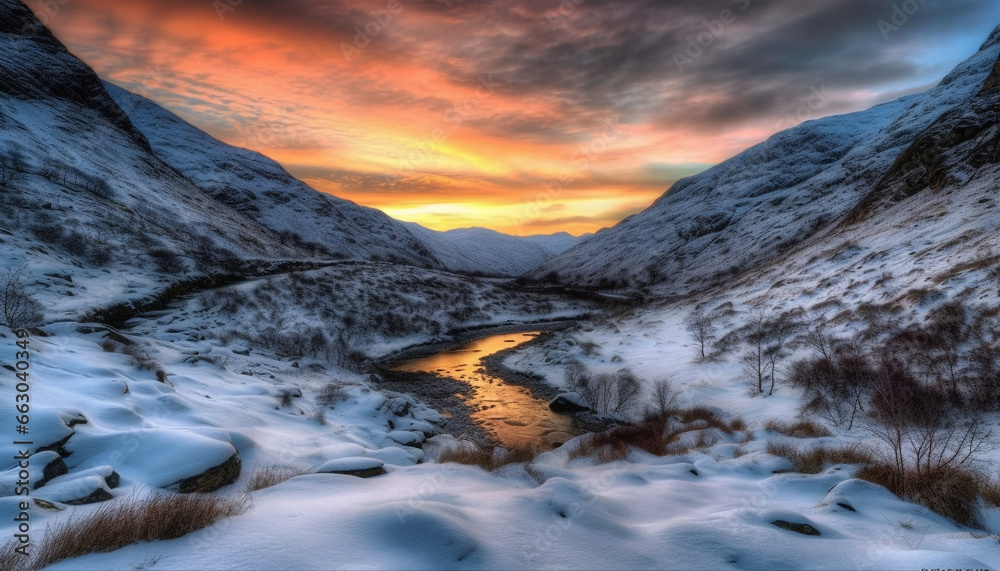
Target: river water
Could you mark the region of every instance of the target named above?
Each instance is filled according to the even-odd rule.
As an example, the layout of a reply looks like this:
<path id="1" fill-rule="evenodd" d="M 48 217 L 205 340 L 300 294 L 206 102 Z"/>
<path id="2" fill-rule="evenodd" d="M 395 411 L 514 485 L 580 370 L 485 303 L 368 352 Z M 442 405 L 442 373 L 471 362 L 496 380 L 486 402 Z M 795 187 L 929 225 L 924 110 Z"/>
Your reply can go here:
<path id="1" fill-rule="evenodd" d="M 539 332 L 496 334 L 427 356 L 396 364 L 394 370 L 406 372 L 427 372 L 469 384 L 473 389 L 466 395 L 458 395 L 472 411 L 472 420 L 488 431 L 505 447 L 540 445 L 546 447 L 556 446 L 585 431 L 572 417 L 553 413 L 548 407 L 548 401 L 537 398 L 527 388 L 506 382 L 502 378 L 492 375 L 485 370 L 480 360 L 496 352 L 516 346 L 537 336 Z"/>

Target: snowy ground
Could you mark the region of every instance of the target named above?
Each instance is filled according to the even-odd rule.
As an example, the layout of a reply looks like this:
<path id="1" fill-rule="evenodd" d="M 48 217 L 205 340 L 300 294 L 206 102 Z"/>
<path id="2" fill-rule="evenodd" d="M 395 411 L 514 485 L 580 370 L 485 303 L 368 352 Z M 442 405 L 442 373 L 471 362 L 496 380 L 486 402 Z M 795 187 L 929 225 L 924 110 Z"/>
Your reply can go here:
<path id="1" fill-rule="evenodd" d="M 555 336 L 551 342 L 511 356 L 506 364 L 531 369 L 561 383 L 564 361 L 574 357 L 597 369 L 629 367 L 645 379 L 672 376 L 685 404 L 701 405 L 746 418 L 755 437 L 723 437 L 717 444 L 684 455 L 659 457 L 635 451 L 624 461 L 601 464 L 590 458 L 569 459 L 576 440 L 525 465 L 509 466 L 491 474 L 475 467 L 433 463 L 436 445 L 422 449 L 400 445 L 400 427 L 427 431 L 436 414 L 417 405 L 405 419 L 394 415 L 392 399 L 371 390 L 365 377 L 328 364 L 322 368 L 299 365 L 207 338 L 198 345 L 175 338 L 137 337 L 168 374 L 167 385 L 132 364 L 130 357 L 101 350 L 102 332 L 80 333 L 74 324 L 57 324 L 45 328 L 54 336 L 33 338 L 33 436 L 57 441 L 68 433 L 64 419 L 86 417 L 66 444 L 70 473 L 37 490 L 36 497 L 60 502 L 92 485 L 111 466 L 122 476 L 115 497 L 165 485 L 219 462 L 236 449 L 243 460 L 243 477 L 219 493 L 241 490 L 253 468 L 273 465 L 292 466 L 311 471 L 332 460 L 366 457 L 382 461 L 389 474 L 369 479 L 327 474 L 304 475 L 252 494 L 253 510 L 176 540 L 134 545 L 112 553 L 94 554 L 56 564 L 53 569 L 123 569 L 144 565 L 158 569 L 275 568 L 739 568 L 744 569 L 811 568 L 842 569 L 1000 568 L 1000 543 L 983 532 L 961 527 L 921 507 L 899 500 L 880 487 L 852 479 L 852 466 L 832 466 L 817 476 L 786 473 L 788 462 L 765 452 L 767 441 L 790 438 L 761 429 L 765 418 L 794 419 L 798 395 L 783 387 L 772 398 L 750 397 L 733 364 L 692 364 L 695 349 L 679 326 L 683 313 L 666 310 L 635 320 L 613 320 Z M 93 505 L 32 512 L 35 534 L 48 523 L 93 510 Z M 343 388 L 344 399 L 327 408 L 318 403 L 321 392 L 332 382 Z M 811 525 L 821 536 L 806 536 L 771 525 L 778 520 Z M 10 522 L 15 512 L 13 498 L 0 499 L 0 521 Z M 11 363 L 12 338 L 7 334 L 2 360 Z M 864 435 L 843 433 L 825 443 L 855 440 Z M 989 514 L 993 533 L 1000 531 L 1000 514 Z M 600 346 L 584 356 L 580 345 L 588 341 Z M 137 330 L 156 333 L 155 320 Z M 10 536 L 14 528 L 5 522 L 0 532 Z M 177 316 L 163 315 L 158 321 L 169 323 Z"/>

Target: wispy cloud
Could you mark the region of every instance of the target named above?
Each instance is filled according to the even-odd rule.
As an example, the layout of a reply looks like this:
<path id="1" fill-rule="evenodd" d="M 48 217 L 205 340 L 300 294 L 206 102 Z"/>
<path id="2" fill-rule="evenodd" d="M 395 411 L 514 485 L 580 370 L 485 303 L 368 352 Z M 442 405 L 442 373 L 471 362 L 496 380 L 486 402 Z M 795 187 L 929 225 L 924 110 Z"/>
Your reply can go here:
<path id="1" fill-rule="evenodd" d="M 561 13 L 559 0 L 492 2 L 485 0 L 294 0 L 239 3 L 221 17 L 208 0 L 73 0 L 47 21 L 59 38 L 107 79 L 148 96 L 221 139 L 264 152 L 319 189 L 439 228 L 468 224 L 529 233 L 544 230 L 592 231 L 648 204 L 678 178 L 722 160 L 799 120 L 857 109 L 930 85 L 971 52 L 1000 19 L 1000 6 L 990 0 L 933 0 L 886 38 L 877 22 L 893 15 L 892 0 L 675 0 L 586 0 Z M 557 201 L 561 207 L 516 224 L 511 222 L 559 176 L 569 180 Z M 624 130 L 587 161 L 577 161 L 579 147 L 601 138 L 611 120 Z M 823 91 L 822 105 L 806 105 L 818 88 Z"/>

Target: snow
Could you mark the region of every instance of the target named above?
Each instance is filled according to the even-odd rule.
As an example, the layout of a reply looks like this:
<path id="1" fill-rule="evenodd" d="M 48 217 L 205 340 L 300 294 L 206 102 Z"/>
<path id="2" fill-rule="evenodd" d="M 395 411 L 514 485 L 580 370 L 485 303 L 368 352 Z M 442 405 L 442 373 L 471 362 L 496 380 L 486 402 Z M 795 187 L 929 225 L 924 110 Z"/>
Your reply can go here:
<path id="1" fill-rule="evenodd" d="M 595 308 L 582 302 L 519 292 L 505 280 L 463 277 L 437 269 L 359 259 L 195 292 L 119 332 L 75 322 L 85 310 L 110 302 L 150 295 L 176 276 L 152 268 L 145 253 L 154 245 L 178 248 L 206 237 L 244 257 L 303 258 L 312 254 L 278 235 L 299 220 L 316 239 L 335 241 L 338 230 L 316 227 L 315 203 L 362 220 L 357 248 L 344 256 L 389 256 L 415 247 L 405 227 L 360 206 L 312 195 L 265 158 L 216 142 L 148 102 L 107 86 L 133 119 L 118 114 L 96 77 L 27 19 L 23 35 L 6 29 L 26 11 L 20 2 L 0 0 L 0 31 L 0 69 L 13 71 L 33 98 L 0 95 L 0 150 L 36 149 L 25 157 L 30 169 L 4 190 L 2 266 L 27 265 L 30 289 L 46 306 L 45 334 L 31 337 L 31 451 L 62 441 L 68 472 L 31 493 L 56 508 L 31 507 L 32 532 L 37 542 L 48 525 L 80 518 L 110 504 L 64 505 L 99 488 L 117 498 L 154 493 L 239 455 L 243 472 L 220 495 L 242 493 L 256 469 L 287 469 L 302 475 L 251 493 L 252 509 L 177 539 L 139 544 L 56 563 L 51 569 L 462 568 L 1000 569 L 1000 509 L 983 508 L 983 529 L 966 528 L 856 478 L 856 466 L 833 465 L 814 475 L 788 473 L 789 461 L 767 453 L 768 442 L 811 446 L 859 443 L 867 433 L 832 427 L 833 436 L 796 440 L 765 429 L 768 419 L 798 420 L 799 394 L 782 384 L 773 396 L 750 395 L 735 362 L 695 363 L 696 349 L 681 325 L 694 303 L 675 299 L 607 311 L 505 357 L 505 364 L 566 389 L 566 365 L 578 361 L 594 371 L 632 370 L 648 396 L 654 380 L 670 378 L 684 406 L 706 406 L 725 419 L 745 418 L 749 427 L 730 435 L 713 428 L 686 432 L 678 444 L 691 450 L 659 457 L 636 450 L 612 463 L 574 455 L 586 436 L 490 474 L 479 467 L 437 462 L 441 449 L 472 445 L 436 431 L 442 415 L 404 394 L 379 391 L 365 363 L 413 345 L 451 339 L 456 331 L 581 316 Z M 581 242 L 540 269 L 597 280 L 652 263 L 680 280 L 664 288 L 696 289 L 709 308 L 729 301 L 740 310 L 760 299 L 782 300 L 787 308 L 832 313 L 869 302 L 898 302 L 904 317 L 918 319 L 937 301 L 912 300 L 911 291 L 924 288 L 934 300 L 962 296 L 994 301 L 993 263 L 972 263 L 993 253 L 998 217 L 983 201 L 995 193 L 995 165 L 974 171 L 957 159 L 954 179 L 938 194 L 923 193 L 876 209 L 863 226 L 802 232 L 824 214 L 846 213 L 917 134 L 972 95 L 1000 49 L 994 41 L 933 90 L 858 114 L 807 123 L 675 187 L 649 211 Z M 49 212 L 82 229 L 119 228 L 106 241 L 120 253 L 103 267 L 39 239 L 25 226 L 46 221 Z M 20 500 L 10 486 L 18 447 L 0 439 L 0 536 L 12 537 Z M 56 160 L 110 182 L 113 200 L 41 169 Z M 12 393 L 13 331 L 0 327 L 0 388 Z M 134 356 L 106 351 L 110 334 L 125 336 L 167 376 L 164 381 Z M 756 267 L 714 289 L 695 286 L 733 264 Z M 83 101 L 51 93 L 66 78 L 90 85 L 92 98 Z M 235 190 L 233 205 L 217 199 L 240 172 L 255 182 Z M 367 479 L 315 472 L 377 468 L 388 473 Z M 524 264 L 527 250 L 514 249 L 489 263 Z M 778 236 L 803 239 L 781 255 L 771 244 Z M 127 225 L 150 229 L 152 243 L 135 243 Z M 775 521 L 814 527 L 819 537 L 781 529 Z M 429 265 L 443 246 L 401 260 Z M 505 237 L 489 236 L 478 246 L 479 261 Z M 13 408 L 1 406 L 0 427 L 15 425 Z M 533 239 L 554 253 L 568 238 Z M 34 468 L 54 459 L 54 451 L 33 456 Z M 248 198 L 254 188 L 274 191 L 275 196 Z M 12 213 L 32 216 L 20 226 Z M 112 469 L 122 481 L 111 489 Z M 674 272 L 680 260 L 691 270 Z"/>
<path id="2" fill-rule="evenodd" d="M 598 233 L 531 272 L 531 276 L 539 279 L 555 271 L 563 283 L 596 287 L 623 287 L 633 290 L 646 289 L 655 295 L 682 295 L 700 292 L 709 286 L 726 286 L 735 276 L 776 262 L 788 250 L 830 230 L 872 190 L 914 138 L 949 110 L 962 107 L 980 91 L 1000 52 L 1000 46 L 993 42 L 958 66 L 937 86 L 922 94 L 909 96 L 861 112 L 809 121 L 777 134 L 766 141 L 702 173 L 679 181 L 648 209 Z"/>
<path id="3" fill-rule="evenodd" d="M 581 239 L 565 233 L 524 237 L 509 236 L 486 228 L 468 228 L 437 232 L 413 223 L 404 223 L 412 234 L 424 243 L 449 270 L 458 272 L 500 276 L 518 276 L 540 265 L 557 254 L 565 251 Z"/>

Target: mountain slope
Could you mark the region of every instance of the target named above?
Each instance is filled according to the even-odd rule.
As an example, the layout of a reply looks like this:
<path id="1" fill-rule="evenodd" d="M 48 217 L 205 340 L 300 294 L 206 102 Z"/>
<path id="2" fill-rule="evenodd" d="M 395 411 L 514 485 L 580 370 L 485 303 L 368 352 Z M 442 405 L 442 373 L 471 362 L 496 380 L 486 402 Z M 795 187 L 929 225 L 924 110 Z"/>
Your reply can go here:
<path id="1" fill-rule="evenodd" d="M 40 23 L 23 3 L 13 0 L 0 0 L 0 198 L 0 230 L 4 244 L 0 259 L 5 268 L 27 263 L 33 275 L 57 274 L 74 278 L 68 285 L 64 278 L 40 277 L 38 286 L 74 297 L 49 300 L 49 310 L 102 302 L 121 294 L 149 291 L 150 286 L 193 270 L 213 270 L 238 258 L 307 258 L 310 252 L 293 244 L 282 245 L 277 233 L 206 195 L 151 152 L 149 143 L 108 94 L 96 74 L 72 54 Z"/>
<path id="2" fill-rule="evenodd" d="M 567 234 L 547 236 L 521 237 L 508 235 L 485 228 L 467 228 L 438 232 L 413 223 L 405 223 L 408 230 L 430 250 L 450 271 L 498 276 L 518 276 L 540 265 L 579 240 Z"/>
<path id="3" fill-rule="evenodd" d="M 563 282 L 589 286 L 653 285 L 660 292 L 681 294 L 728 281 L 742 272 L 776 259 L 779 255 L 831 225 L 853 210 L 888 172 L 900 155 L 913 143 L 915 137 L 948 111 L 961 105 L 977 94 L 992 71 L 1000 49 L 994 35 L 981 50 L 950 73 L 938 86 L 921 95 L 910 96 L 861 112 L 811 121 L 781 133 L 727 161 L 696 176 L 681 180 L 646 210 L 589 239 L 530 273 L 536 279 L 555 272 Z"/>
<path id="4" fill-rule="evenodd" d="M 429 267 L 440 267 L 438 261 L 401 224 L 381 212 L 315 190 L 290 175 L 276 162 L 258 153 L 226 144 L 199 130 L 150 100 L 106 82 L 107 90 L 128 115 L 133 123 L 148 139 L 155 154 L 210 196 L 283 235 L 286 241 L 318 244 L 340 258 L 385 260 Z"/>

